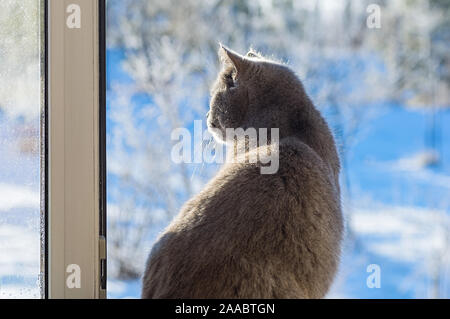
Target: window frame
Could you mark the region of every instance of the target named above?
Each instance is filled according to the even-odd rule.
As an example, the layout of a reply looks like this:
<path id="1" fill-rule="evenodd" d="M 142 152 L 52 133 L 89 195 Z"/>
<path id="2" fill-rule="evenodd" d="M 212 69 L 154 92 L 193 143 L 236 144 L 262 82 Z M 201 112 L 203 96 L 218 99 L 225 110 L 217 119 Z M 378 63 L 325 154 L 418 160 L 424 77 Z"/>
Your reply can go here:
<path id="1" fill-rule="evenodd" d="M 42 292 L 43 298 L 106 298 L 106 99 L 105 0 L 43 0 L 44 4 L 45 19 L 44 24 L 45 31 L 44 78 L 45 88 L 41 135 L 42 139 L 41 150 L 43 182 L 41 188 L 42 218 L 43 228 L 41 260 Z M 66 20 L 70 13 L 66 12 L 67 6 L 75 4 L 81 8 L 81 27 L 72 29 L 67 26 Z M 80 287 L 70 288 L 66 282 L 72 273 L 68 267 L 73 264 L 78 265 L 80 269 Z"/>

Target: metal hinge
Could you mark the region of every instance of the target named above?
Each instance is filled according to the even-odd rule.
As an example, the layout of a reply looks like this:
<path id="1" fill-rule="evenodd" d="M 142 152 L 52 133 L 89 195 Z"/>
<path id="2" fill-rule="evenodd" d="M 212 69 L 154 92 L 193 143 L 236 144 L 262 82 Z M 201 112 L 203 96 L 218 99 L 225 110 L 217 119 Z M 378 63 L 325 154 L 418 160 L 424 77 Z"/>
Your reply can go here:
<path id="1" fill-rule="evenodd" d="M 101 299 L 106 299 L 106 239 L 104 236 L 100 236 L 99 239 L 99 258 L 100 274 L 100 278 L 99 297 Z"/>

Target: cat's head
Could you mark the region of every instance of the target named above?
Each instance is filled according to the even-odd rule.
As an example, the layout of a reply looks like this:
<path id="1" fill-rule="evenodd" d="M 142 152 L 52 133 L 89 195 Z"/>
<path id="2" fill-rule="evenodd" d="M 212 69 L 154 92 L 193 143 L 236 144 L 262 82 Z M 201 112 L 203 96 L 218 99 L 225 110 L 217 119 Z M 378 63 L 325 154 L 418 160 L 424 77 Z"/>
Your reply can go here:
<path id="1" fill-rule="evenodd" d="M 290 103 L 288 101 L 293 92 L 298 91 L 299 81 L 292 71 L 284 64 L 264 58 L 258 53 L 251 51 L 244 56 L 237 53 L 221 45 L 218 53 L 222 63 L 222 68 L 215 83 L 212 88 L 211 93 L 210 108 L 207 121 L 208 127 L 218 141 L 225 142 L 226 128 L 241 128 L 245 130 L 251 127 L 256 129 L 263 128 L 280 128 L 286 124 L 289 118 L 287 110 L 283 107 Z"/>

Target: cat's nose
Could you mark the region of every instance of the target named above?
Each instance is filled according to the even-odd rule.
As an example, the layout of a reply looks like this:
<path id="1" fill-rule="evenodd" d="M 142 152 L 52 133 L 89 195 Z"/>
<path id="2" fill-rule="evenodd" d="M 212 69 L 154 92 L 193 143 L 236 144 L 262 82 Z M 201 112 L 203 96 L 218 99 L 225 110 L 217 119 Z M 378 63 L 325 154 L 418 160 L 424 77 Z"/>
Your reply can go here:
<path id="1" fill-rule="evenodd" d="M 206 116 L 206 118 L 208 118 L 210 111 L 207 111 Z"/>

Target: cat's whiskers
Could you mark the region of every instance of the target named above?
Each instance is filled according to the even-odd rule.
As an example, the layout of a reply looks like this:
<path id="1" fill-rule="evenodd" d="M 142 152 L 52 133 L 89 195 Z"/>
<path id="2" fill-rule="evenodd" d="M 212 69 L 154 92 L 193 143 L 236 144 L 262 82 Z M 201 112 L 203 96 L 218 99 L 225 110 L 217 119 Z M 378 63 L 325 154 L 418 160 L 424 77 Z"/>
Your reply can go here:
<path id="1" fill-rule="evenodd" d="M 202 142 L 202 154 L 204 154 L 204 150 L 208 148 L 214 139 L 215 138 L 211 137 L 209 139 L 205 141 L 204 139 Z M 202 176 L 201 173 L 202 174 L 205 162 L 202 155 L 202 162 L 199 173 L 200 175 L 201 176 Z M 197 171 L 198 165 L 196 165 L 190 179 L 192 183 L 192 181 Z M 217 154 L 214 154 L 214 158 L 215 160 L 215 155 Z"/>
<path id="2" fill-rule="evenodd" d="M 213 138 L 215 137 L 211 137 L 213 144 L 213 148 L 215 149 L 218 145 L 215 139 Z M 217 150 L 215 150 L 214 155 L 212 162 L 216 162 L 215 161 L 217 154 Z"/>
<path id="3" fill-rule="evenodd" d="M 192 182 L 195 175 L 197 168 L 197 164 L 194 168 L 193 172 L 190 179 L 190 182 Z"/>
<path id="4" fill-rule="evenodd" d="M 206 145 L 205 145 L 204 149 L 208 149 L 210 147 L 212 140 L 213 142 L 213 138 L 212 135 L 209 139 L 209 140 L 206 141 Z M 202 160 L 202 165 L 200 170 L 200 174 L 202 174 L 204 167 L 205 162 L 206 161 Z M 214 160 L 215 158 L 215 153 L 214 155 Z M 203 152 L 203 147 L 202 150 Z"/>

